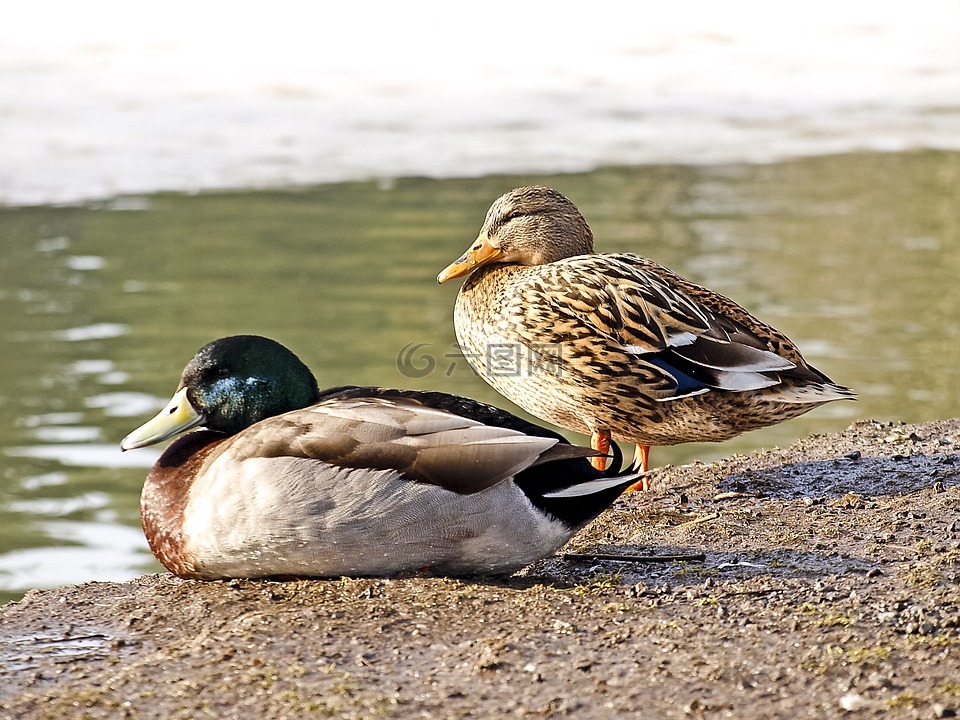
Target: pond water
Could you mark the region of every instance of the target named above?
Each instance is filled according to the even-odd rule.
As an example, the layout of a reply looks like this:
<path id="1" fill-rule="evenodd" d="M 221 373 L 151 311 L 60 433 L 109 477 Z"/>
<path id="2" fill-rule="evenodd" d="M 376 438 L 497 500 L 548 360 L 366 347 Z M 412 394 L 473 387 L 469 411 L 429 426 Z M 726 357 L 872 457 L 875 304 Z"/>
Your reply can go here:
<path id="1" fill-rule="evenodd" d="M 594 228 L 599 251 L 636 251 L 732 297 L 795 339 L 813 365 L 861 393 L 859 402 L 835 403 L 787 423 L 719 445 L 692 445 L 654 450 L 654 465 L 713 458 L 789 442 L 802 435 L 842 429 L 858 417 L 917 421 L 955 416 L 960 408 L 960 154 L 948 152 L 843 155 L 765 165 L 651 166 L 568 175 L 334 184 L 298 190 L 128 197 L 71 207 L 0 208 L 0 469 L 0 599 L 15 598 L 28 589 L 96 579 L 123 579 L 157 568 L 140 532 L 137 496 L 156 449 L 120 453 L 119 439 L 158 409 L 174 390 L 183 364 L 207 341 L 232 333 L 259 333 L 281 340 L 314 369 L 322 386 L 350 383 L 446 390 L 513 408 L 472 373 L 455 348 L 451 314 L 458 283 L 437 287 L 434 276 L 474 238 L 490 202 L 510 187 L 534 181 L 552 184 L 574 200 Z"/>

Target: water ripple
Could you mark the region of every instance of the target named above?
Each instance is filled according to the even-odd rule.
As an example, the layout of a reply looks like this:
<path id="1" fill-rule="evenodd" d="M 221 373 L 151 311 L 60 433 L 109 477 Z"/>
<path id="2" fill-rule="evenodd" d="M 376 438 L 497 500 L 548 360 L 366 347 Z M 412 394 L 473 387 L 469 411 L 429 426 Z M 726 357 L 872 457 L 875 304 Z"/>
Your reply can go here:
<path id="1" fill-rule="evenodd" d="M 111 468 L 150 468 L 160 456 L 161 451 L 139 450 L 135 452 L 122 452 L 117 444 L 47 444 L 43 445 L 13 447 L 5 449 L 5 454 L 14 457 L 26 457 L 57 461 L 67 466 Z"/>
<path id="2" fill-rule="evenodd" d="M 71 328 L 53 333 L 55 339 L 71 342 L 76 342 L 94 340 L 107 339 L 121 336 L 127 333 L 127 326 L 119 323 L 111 323 L 105 322 L 95 324 Z"/>
<path id="3" fill-rule="evenodd" d="M 132 391 L 104 393 L 86 398 L 84 402 L 87 408 L 103 409 L 106 415 L 113 417 L 137 417 L 159 411 L 167 401 L 148 394 Z"/>

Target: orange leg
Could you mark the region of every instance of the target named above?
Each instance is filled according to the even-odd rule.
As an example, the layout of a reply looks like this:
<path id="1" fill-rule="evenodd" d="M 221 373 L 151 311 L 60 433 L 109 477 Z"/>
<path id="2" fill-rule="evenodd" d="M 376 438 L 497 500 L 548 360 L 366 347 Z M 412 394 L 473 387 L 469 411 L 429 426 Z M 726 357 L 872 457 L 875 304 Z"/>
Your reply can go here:
<path id="1" fill-rule="evenodd" d="M 609 454 L 611 438 L 609 431 L 603 430 L 593 432 L 591 439 L 591 448 L 605 454 Z M 600 456 L 595 457 L 591 457 L 590 461 L 594 468 L 600 471 L 605 471 L 609 461 L 609 457 Z"/>
<path id="2" fill-rule="evenodd" d="M 650 445 L 637 444 L 635 448 L 635 453 L 633 465 L 633 469 L 644 473 L 649 470 L 649 461 Z"/>
<path id="3" fill-rule="evenodd" d="M 632 470 L 647 473 L 649 469 L 649 461 L 650 445 L 636 444 L 634 460 Z M 627 488 L 626 492 L 633 492 L 639 490 L 650 490 L 650 484 L 649 477 L 645 475 L 637 482 Z"/>

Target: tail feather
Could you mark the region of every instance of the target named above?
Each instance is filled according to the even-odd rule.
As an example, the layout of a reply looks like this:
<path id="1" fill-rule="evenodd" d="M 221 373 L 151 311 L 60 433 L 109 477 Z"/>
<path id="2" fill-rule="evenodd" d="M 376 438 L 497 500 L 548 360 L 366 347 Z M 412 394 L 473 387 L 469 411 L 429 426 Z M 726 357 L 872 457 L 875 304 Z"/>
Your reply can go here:
<path id="1" fill-rule="evenodd" d="M 542 498 L 554 499 L 582 497 L 591 495 L 621 486 L 625 488 L 633 484 L 647 473 L 635 473 L 609 478 L 600 478 L 574 484 L 568 487 L 548 492 L 542 493 Z"/>
<path id="2" fill-rule="evenodd" d="M 857 399 L 857 393 L 848 388 L 831 383 L 805 385 L 781 387 L 771 398 L 781 402 L 795 404 L 820 404 L 833 401 L 846 399 L 853 400 Z"/>

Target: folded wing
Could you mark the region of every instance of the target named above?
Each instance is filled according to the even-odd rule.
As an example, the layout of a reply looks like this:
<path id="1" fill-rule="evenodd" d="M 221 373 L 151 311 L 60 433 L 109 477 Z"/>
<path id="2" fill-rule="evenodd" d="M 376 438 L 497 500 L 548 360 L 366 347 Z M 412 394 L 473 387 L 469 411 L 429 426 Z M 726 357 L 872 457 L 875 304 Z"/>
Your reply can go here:
<path id="1" fill-rule="evenodd" d="M 248 457 L 299 457 L 313 459 L 344 468 L 390 469 L 398 471 L 409 480 L 437 485 L 460 494 L 476 493 L 503 481 L 532 466 L 560 459 L 586 457 L 597 454 L 589 449 L 567 444 L 554 438 L 533 436 L 514 430 L 489 425 L 401 398 L 333 398 L 311 407 L 264 420 L 236 438 L 228 450 L 236 461 Z"/>

